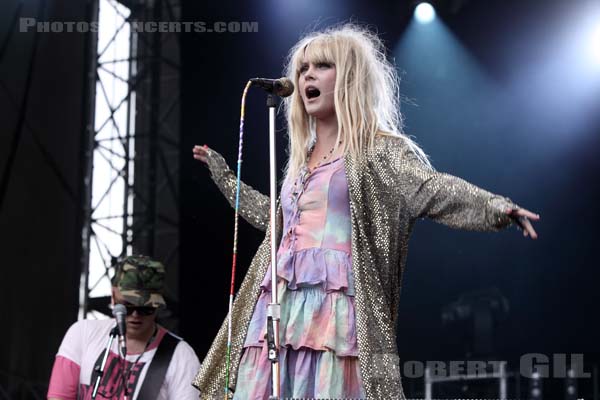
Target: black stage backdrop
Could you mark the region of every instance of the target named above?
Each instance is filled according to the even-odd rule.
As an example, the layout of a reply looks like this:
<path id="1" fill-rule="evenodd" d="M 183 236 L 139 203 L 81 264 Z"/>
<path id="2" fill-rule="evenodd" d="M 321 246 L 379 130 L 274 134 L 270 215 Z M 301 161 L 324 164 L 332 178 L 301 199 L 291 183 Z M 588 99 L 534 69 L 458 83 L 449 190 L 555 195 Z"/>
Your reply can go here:
<path id="1" fill-rule="evenodd" d="M 81 243 L 79 216 L 81 211 L 79 196 L 81 177 L 80 172 L 83 100 L 85 34 L 19 32 L 19 17 L 32 17 L 47 21 L 84 21 L 86 1 L 23 1 L 9 0 L 0 2 L 0 84 L 0 132 L 0 168 L 2 189 L 0 193 L 0 246 L 2 257 L 0 292 L 2 308 L 0 315 L 0 386 L 13 398 L 33 399 L 36 393 L 44 395 L 55 353 L 67 328 L 77 317 Z"/>

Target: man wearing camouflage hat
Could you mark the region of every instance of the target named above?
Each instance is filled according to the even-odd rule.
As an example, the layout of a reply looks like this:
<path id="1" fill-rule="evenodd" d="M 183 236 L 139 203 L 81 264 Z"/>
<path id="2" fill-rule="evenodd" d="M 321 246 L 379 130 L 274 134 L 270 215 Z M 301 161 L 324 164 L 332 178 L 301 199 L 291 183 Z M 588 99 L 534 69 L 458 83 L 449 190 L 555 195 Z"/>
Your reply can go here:
<path id="1" fill-rule="evenodd" d="M 161 400 L 177 400 L 198 399 L 198 392 L 190 384 L 200 365 L 197 356 L 188 344 L 156 323 L 157 310 L 166 306 L 163 294 L 165 270 L 161 263 L 145 256 L 129 256 L 117 263 L 112 281 L 112 304 L 123 304 L 127 309 L 126 326 L 127 354 L 124 362 L 119 356 L 116 340 L 112 343 L 96 399 Z M 101 320 L 82 320 L 73 324 L 65 336 L 56 357 L 49 386 L 48 399 L 75 400 L 87 400 L 92 398 L 92 391 L 104 354 L 108 338 L 115 325 L 114 319 Z"/>

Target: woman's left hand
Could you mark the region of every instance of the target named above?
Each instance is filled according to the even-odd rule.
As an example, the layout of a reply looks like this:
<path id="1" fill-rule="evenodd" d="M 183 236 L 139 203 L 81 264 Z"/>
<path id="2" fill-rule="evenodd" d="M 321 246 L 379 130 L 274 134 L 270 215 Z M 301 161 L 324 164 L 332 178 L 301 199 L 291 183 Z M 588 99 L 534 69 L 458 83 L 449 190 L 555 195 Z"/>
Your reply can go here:
<path id="1" fill-rule="evenodd" d="M 534 229 L 530 221 L 537 221 L 541 218 L 539 215 L 522 208 L 515 209 L 511 208 L 506 211 L 507 214 L 512 217 L 515 222 L 523 231 L 523 234 L 526 238 L 528 235 L 533 239 L 537 239 L 537 234 Z"/>

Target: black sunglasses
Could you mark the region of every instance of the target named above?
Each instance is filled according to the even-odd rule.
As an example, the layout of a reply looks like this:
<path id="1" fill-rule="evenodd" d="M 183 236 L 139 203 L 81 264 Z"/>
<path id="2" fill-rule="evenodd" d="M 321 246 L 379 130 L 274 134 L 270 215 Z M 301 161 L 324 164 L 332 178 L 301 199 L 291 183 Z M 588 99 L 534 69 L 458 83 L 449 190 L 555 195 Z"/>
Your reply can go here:
<path id="1" fill-rule="evenodd" d="M 147 316 L 152 315 L 156 312 L 157 308 L 150 306 L 136 306 L 124 304 L 126 308 L 128 316 L 132 315 L 135 311 L 138 315 L 143 316 Z"/>

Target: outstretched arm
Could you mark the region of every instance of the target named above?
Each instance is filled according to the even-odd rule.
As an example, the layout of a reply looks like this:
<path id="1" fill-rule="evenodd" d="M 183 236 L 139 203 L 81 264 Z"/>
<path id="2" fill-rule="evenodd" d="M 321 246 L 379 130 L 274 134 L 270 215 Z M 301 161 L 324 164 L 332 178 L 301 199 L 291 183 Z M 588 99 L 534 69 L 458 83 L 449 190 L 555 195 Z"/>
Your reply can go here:
<path id="1" fill-rule="evenodd" d="M 211 173 L 211 177 L 219 189 L 229 202 L 232 207 L 235 207 L 236 195 L 236 175 L 231 171 L 223 157 L 217 152 L 205 146 L 194 146 L 193 150 L 194 158 L 206 163 Z M 239 214 L 252 225 L 258 229 L 266 232 L 270 217 L 270 201 L 269 197 L 255 190 L 242 182 L 240 184 L 240 193 Z"/>
<path id="2" fill-rule="evenodd" d="M 430 168 L 421 161 L 407 144 L 403 141 L 401 155 L 397 167 L 403 179 L 404 193 L 412 218 L 427 217 L 451 227 L 464 229 L 486 231 L 496 231 L 515 223 L 523 230 L 524 235 L 536 239 L 537 235 L 529 220 L 538 220 L 539 216 L 514 204 L 510 199 L 486 191 L 460 178 L 447 174 L 438 172 Z"/>

